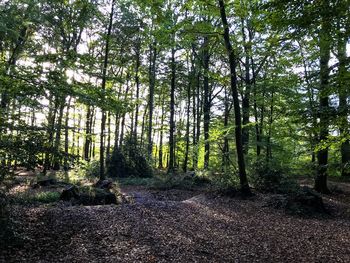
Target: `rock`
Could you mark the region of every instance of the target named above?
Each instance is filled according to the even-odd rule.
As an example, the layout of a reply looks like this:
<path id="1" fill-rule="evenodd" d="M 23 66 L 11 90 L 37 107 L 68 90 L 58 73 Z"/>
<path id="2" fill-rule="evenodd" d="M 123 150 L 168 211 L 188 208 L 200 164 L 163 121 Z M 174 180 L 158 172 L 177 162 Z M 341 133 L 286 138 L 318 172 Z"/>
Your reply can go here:
<path id="1" fill-rule="evenodd" d="M 60 196 L 60 200 L 67 201 L 69 201 L 73 199 L 79 200 L 80 196 L 78 187 L 73 185 L 64 190 L 63 191 Z"/>

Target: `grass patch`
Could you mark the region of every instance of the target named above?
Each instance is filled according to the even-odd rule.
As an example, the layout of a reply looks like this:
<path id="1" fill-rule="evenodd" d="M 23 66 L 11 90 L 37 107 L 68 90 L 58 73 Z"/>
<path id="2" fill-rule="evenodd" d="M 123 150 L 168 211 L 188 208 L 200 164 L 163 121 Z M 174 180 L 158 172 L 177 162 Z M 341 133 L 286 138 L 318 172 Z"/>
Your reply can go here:
<path id="1" fill-rule="evenodd" d="M 54 191 L 46 191 L 48 192 L 44 192 L 28 193 L 26 192 L 17 194 L 10 199 L 10 202 L 14 204 L 32 204 L 41 203 L 45 204 L 58 202 L 60 198 L 60 192 Z"/>

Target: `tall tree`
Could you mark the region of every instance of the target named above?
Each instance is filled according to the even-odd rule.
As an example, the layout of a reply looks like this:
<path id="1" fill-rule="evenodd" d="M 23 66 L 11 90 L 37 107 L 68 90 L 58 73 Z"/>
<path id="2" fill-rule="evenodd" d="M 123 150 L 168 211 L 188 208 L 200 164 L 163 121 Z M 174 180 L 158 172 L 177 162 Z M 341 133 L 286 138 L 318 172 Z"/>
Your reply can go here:
<path id="1" fill-rule="evenodd" d="M 236 148 L 238 163 L 239 174 L 241 190 L 244 194 L 250 195 L 251 193 L 247 178 L 245 167 L 245 163 L 243 150 L 242 139 L 242 135 L 241 112 L 239 102 L 237 85 L 236 62 L 237 59 L 233 48 L 231 43 L 229 31 L 229 26 L 227 20 L 225 7 L 224 0 L 218 0 L 219 4 L 221 20 L 224 30 L 224 42 L 228 56 L 230 71 L 230 75 L 231 89 L 233 100 L 233 104 L 235 116 L 235 128 L 236 144 Z"/>

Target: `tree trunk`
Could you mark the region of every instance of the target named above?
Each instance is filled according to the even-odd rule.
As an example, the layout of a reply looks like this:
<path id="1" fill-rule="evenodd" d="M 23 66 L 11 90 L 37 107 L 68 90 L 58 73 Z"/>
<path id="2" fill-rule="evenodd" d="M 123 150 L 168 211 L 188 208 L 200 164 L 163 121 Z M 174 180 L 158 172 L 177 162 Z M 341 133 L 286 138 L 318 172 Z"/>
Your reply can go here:
<path id="1" fill-rule="evenodd" d="M 92 112 L 90 104 L 89 106 L 88 104 L 87 109 L 85 125 L 85 134 L 84 153 L 84 158 L 86 161 L 90 161 L 90 156 L 91 138 L 92 134 L 91 136 L 92 117 Z"/>
<path id="2" fill-rule="evenodd" d="M 151 159 L 152 157 L 152 150 L 153 146 L 152 141 L 152 133 L 153 115 L 154 93 L 156 77 L 156 58 L 157 54 L 156 43 L 154 42 L 150 47 L 150 58 L 149 79 L 149 99 L 148 97 L 149 111 L 148 127 L 147 138 L 147 144 L 148 158 Z"/>
<path id="3" fill-rule="evenodd" d="M 327 139 L 329 131 L 328 132 L 329 120 L 329 96 L 328 98 L 329 90 L 329 75 L 330 71 L 328 65 L 330 58 L 331 42 L 331 38 L 330 34 L 331 26 L 330 21 L 326 14 L 329 8 L 328 0 L 322 0 L 322 13 L 323 13 L 319 38 L 320 56 L 320 89 L 319 93 L 320 111 L 319 117 L 320 115 L 319 129 L 320 133 L 319 137 L 320 143 L 324 142 Z M 317 175 L 315 179 L 315 190 L 322 193 L 329 193 L 329 190 L 327 186 L 327 177 L 328 155 L 328 148 L 324 148 L 317 152 L 318 167 L 317 171 Z"/>
<path id="4" fill-rule="evenodd" d="M 186 119 L 186 133 L 185 137 L 186 137 L 185 156 L 183 166 L 183 171 L 185 172 L 187 171 L 188 161 L 189 152 L 190 136 L 190 119 L 191 99 L 191 91 L 193 86 L 194 78 L 194 73 L 195 75 L 193 61 L 191 58 L 191 69 L 189 73 L 189 80 L 187 88 L 187 100 Z"/>
<path id="5" fill-rule="evenodd" d="M 54 170 L 58 170 L 60 169 L 61 161 L 61 150 L 60 152 L 61 140 L 62 122 L 64 109 L 65 105 L 65 98 L 61 100 L 59 104 L 59 113 L 57 121 L 56 135 L 55 139 L 54 154 L 54 159 L 53 168 Z"/>
<path id="6" fill-rule="evenodd" d="M 175 148 L 174 139 L 175 123 L 174 119 L 175 115 L 175 82 L 176 74 L 175 53 L 175 48 L 172 48 L 171 55 L 171 77 L 170 98 L 170 120 L 169 141 L 169 156 L 168 173 L 170 173 L 174 172 L 175 158 Z"/>
<path id="7" fill-rule="evenodd" d="M 102 83 L 101 87 L 102 93 L 102 101 L 104 101 L 105 97 L 105 92 L 107 76 L 108 57 L 109 53 L 109 42 L 111 34 L 113 23 L 114 8 L 115 0 L 112 0 L 111 6 L 111 10 L 110 14 L 108 27 L 107 31 L 105 47 L 104 60 L 102 72 Z M 100 180 L 104 180 L 105 178 L 105 169 L 104 150 L 105 152 L 104 145 L 104 134 L 105 128 L 106 116 L 104 108 L 102 108 L 101 130 L 100 137 Z"/>
<path id="8" fill-rule="evenodd" d="M 107 117 L 107 139 L 106 156 L 106 160 L 109 160 L 110 156 L 111 139 L 111 113 L 109 110 Z"/>
<path id="9" fill-rule="evenodd" d="M 51 154 L 53 151 L 53 142 L 55 127 L 55 123 L 57 110 L 58 104 L 57 106 L 57 102 L 56 98 L 54 103 L 54 95 L 50 93 L 49 104 L 48 123 L 47 136 L 48 138 L 45 151 L 45 156 L 43 173 L 46 174 L 46 171 L 51 168 Z"/>
<path id="10" fill-rule="evenodd" d="M 348 108 L 347 97 L 349 93 L 349 88 L 347 85 L 348 83 L 346 79 L 347 72 L 346 67 L 346 52 L 347 38 L 341 35 L 338 40 L 338 55 L 337 53 L 339 64 L 338 80 L 339 96 L 339 115 L 340 119 L 339 124 L 340 128 L 339 128 L 341 136 L 347 136 L 349 133 L 349 128 L 348 115 L 349 111 Z M 341 145 L 341 176 L 350 176 L 350 143 L 347 138 Z"/>
<path id="11" fill-rule="evenodd" d="M 210 108 L 209 87 L 209 53 L 208 49 L 209 41 L 208 37 L 204 37 L 203 50 L 203 64 L 204 76 L 203 81 L 204 99 L 203 97 L 204 103 L 203 107 L 204 123 L 204 132 L 205 146 L 204 165 L 204 169 L 208 169 L 209 167 L 210 149 L 209 134 L 210 114 Z"/>
<path id="12" fill-rule="evenodd" d="M 162 97 L 162 105 L 161 120 L 160 129 L 160 133 L 159 137 L 160 137 L 159 146 L 158 159 L 159 157 L 158 163 L 158 167 L 159 169 L 163 169 L 164 168 L 163 161 L 163 130 L 165 115 L 165 95 L 163 92 Z"/>
<path id="13" fill-rule="evenodd" d="M 64 164 L 64 170 L 67 171 L 68 171 L 69 167 L 68 160 L 69 162 L 69 126 L 68 128 L 69 120 L 69 114 L 71 102 L 72 97 L 70 97 L 68 102 L 66 111 L 65 126 L 65 147 Z"/>
<path id="14" fill-rule="evenodd" d="M 223 170 L 224 172 L 229 165 L 229 148 L 228 131 L 227 131 L 229 120 L 230 107 L 229 102 L 227 91 L 225 86 L 225 99 L 224 103 L 225 107 L 224 112 L 224 130 L 225 128 L 224 143 L 222 153 L 223 154 L 222 159 L 222 164 Z"/>
<path id="15" fill-rule="evenodd" d="M 136 66 L 135 73 L 136 91 L 136 98 L 135 113 L 135 117 L 134 132 L 134 136 L 136 142 L 137 136 L 138 119 L 139 111 L 139 96 L 140 82 L 139 77 L 140 59 L 140 45 L 138 41 L 137 45 L 136 54 Z"/>
<path id="16" fill-rule="evenodd" d="M 233 102 L 235 117 L 235 129 L 236 143 L 236 147 L 238 162 L 239 174 L 241 190 L 243 194 L 251 195 L 251 193 L 247 178 L 245 167 L 245 163 L 243 150 L 242 139 L 242 134 L 241 115 L 238 94 L 237 86 L 236 63 L 236 56 L 231 44 L 230 39 L 229 32 L 229 28 L 226 16 L 224 0 L 219 0 L 220 12 L 221 18 L 224 29 L 224 40 L 226 49 L 228 54 L 230 70 L 231 89 L 232 91 Z"/>
<path id="17" fill-rule="evenodd" d="M 251 44 L 247 43 L 244 25 L 244 19 L 242 19 L 242 29 L 243 41 L 245 57 L 245 88 L 243 97 L 242 102 L 242 125 L 243 123 L 242 132 L 242 141 L 244 154 L 248 154 L 249 134 L 249 129 L 250 129 L 248 125 L 249 123 L 250 111 L 250 97 L 251 89 L 250 66 L 250 62 Z M 251 41 L 250 37 L 249 39 L 249 43 Z M 248 24 L 247 28 L 249 32 Z"/>

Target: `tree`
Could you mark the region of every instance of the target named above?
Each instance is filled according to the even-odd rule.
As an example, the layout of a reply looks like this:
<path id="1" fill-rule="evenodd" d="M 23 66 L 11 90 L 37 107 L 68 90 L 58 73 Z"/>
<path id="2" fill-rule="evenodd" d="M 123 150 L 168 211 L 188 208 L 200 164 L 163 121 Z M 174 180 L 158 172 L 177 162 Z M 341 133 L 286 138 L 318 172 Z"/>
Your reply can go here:
<path id="1" fill-rule="evenodd" d="M 229 26 L 227 20 L 224 1 L 222 0 L 218 0 L 219 4 L 220 12 L 221 19 L 224 30 L 224 42 L 226 50 L 228 54 L 229 63 L 230 69 L 230 75 L 231 89 L 233 100 L 233 104 L 235 116 L 235 128 L 236 144 L 236 148 L 238 163 L 239 174 L 241 190 L 244 194 L 250 195 L 251 194 L 247 178 L 245 167 L 245 163 L 243 150 L 242 139 L 242 134 L 241 115 L 238 94 L 237 85 L 236 62 L 236 56 L 233 48 L 231 44 L 229 32 Z"/>

